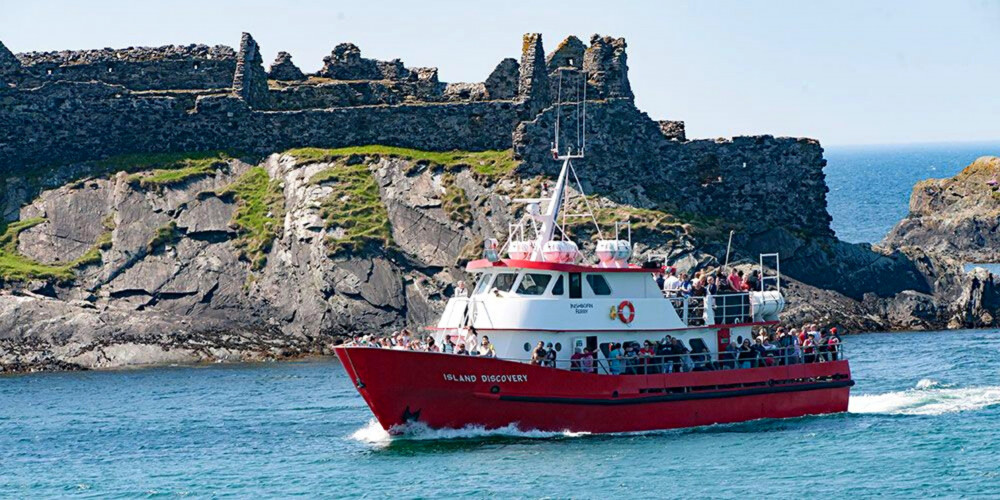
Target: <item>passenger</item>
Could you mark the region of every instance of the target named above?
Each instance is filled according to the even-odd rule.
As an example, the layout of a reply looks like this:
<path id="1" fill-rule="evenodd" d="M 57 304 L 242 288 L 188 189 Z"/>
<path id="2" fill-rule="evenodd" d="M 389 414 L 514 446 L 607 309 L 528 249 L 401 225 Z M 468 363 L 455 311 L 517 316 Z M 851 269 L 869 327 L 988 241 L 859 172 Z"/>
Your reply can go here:
<path id="1" fill-rule="evenodd" d="M 428 335 L 426 342 L 426 351 L 431 352 L 440 352 L 440 348 L 436 344 L 434 338 Z"/>
<path id="2" fill-rule="evenodd" d="M 495 358 L 496 356 L 495 350 L 493 345 L 490 341 L 488 336 L 484 336 L 480 345 L 478 349 L 478 355 L 484 357 Z"/>
<path id="3" fill-rule="evenodd" d="M 411 334 L 408 329 L 405 328 L 401 330 L 400 336 L 401 342 L 398 343 L 404 347 L 408 347 L 410 343 L 413 339 Z"/>
<path id="4" fill-rule="evenodd" d="M 747 290 L 752 291 L 760 291 L 760 279 L 758 270 L 753 270 L 747 278 L 746 280 Z"/>
<path id="5" fill-rule="evenodd" d="M 626 374 L 634 375 L 638 374 L 639 364 L 639 359 L 637 351 L 633 342 L 628 342 L 625 346 L 625 358 Z"/>
<path id="6" fill-rule="evenodd" d="M 707 281 L 706 289 L 707 295 L 718 295 L 721 291 L 716 279 L 714 276 L 710 276 Z"/>
<path id="7" fill-rule="evenodd" d="M 671 338 L 668 334 L 661 341 L 656 343 L 655 350 L 656 356 L 654 364 L 659 367 L 659 371 L 662 373 L 672 373 L 673 363 L 671 356 L 672 352 L 671 343 Z"/>
<path id="8" fill-rule="evenodd" d="M 547 354 L 544 345 L 544 341 L 539 341 L 535 348 L 532 352 L 531 360 L 531 364 L 542 366 L 544 362 Z"/>
<path id="9" fill-rule="evenodd" d="M 453 354 L 455 351 L 455 346 L 450 336 L 445 334 L 442 344 L 441 352 L 446 353 Z"/>
<path id="10" fill-rule="evenodd" d="M 470 354 L 474 356 L 478 354 L 479 341 L 478 337 L 478 333 L 474 327 L 470 326 L 467 330 L 465 341 Z"/>
<path id="11" fill-rule="evenodd" d="M 820 339 L 817 343 L 818 361 L 830 361 L 829 348 L 829 338 L 827 330 L 823 330 L 820 335 Z"/>
<path id="12" fill-rule="evenodd" d="M 654 357 L 655 351 L 652 344 L 649 340 L 645 340 L 638 354 L 641 362 L 640 367 L 640 374 L 651 374 L 658 373 L 658 371 L 654 365 Z"/>
<path id="13" fill-rule="evenodd" d="M 838 360 L 840 351 L 841 340 L 837 332 L 837 328 L 835 327 L 830 330 L 831 335 L 828 340 L 829 352 L 830 352 L 831 360 L 835 361 Z"/>
<path id="14" fill-rule="evenodd" d="M 732 269 L 729 275 L 728 280 L 728 284 L 731 290 L 735 292 L 741 291 L 743 288 L 743 283 L 740 274 L 737 269 Z"/>
<path id="15" fill-rule="evenodd" d="M 596 373 L 596 357 L 592 350 L 587 346 L 584 350 L 583 356 L 580 360 L 580 367 L 582 372 L 587 373 Z"/>
<path id="16" fill-rule="evenodd" d="M 621 348 L 621 343 L 613 343 L 608 354 L 609 370 L 612 375 L 619 375 L 622 371 L 622 359 L 624 354 Z"/>
<path id="17" fill-rule="evenodd" d="M 556 367 L 557 352 L 554 348 L 552 343 L 550 341 L 546 347 L 546 355 L 545 360 L 546 366 L 552 367 Z"/>
<path id="18" fill-rule="evenodd" d="M 739 349 L 738 359 L 739 363 L 739 368 L 746 369 L 753 367 L 755 363 L 756 354 L 753 350 L 749 339 L 744 339 Z"/>
<path id="19" fill-rule="evenodd" d="M 804 363 L 812 363 L 816 362 L 815 343 L 812 337 L 807 335 L 804 342 L 802 346 L 803 353 Z"/>
<path id="20" fill-rule="evenodd" d="M 679 291 L 681 295 L 686 297 L 690 297 L 692 293 L 693 284 L 687 273 L 681 273 L 680 278 L 680 284 Z"/>
<path id="21" fill-rule="evenodd" d="M 468 355 L 469 353 L 466 349 L 466 345 L 463 343 L 459 343 L 457 348 L 455 352 L 455 354 L 460 355 Z"/>
<path id="22" fill-rule="evenodd" d="M 459 298 L 468 297 L 468 291 L 466 285 L 464 281 L 458 281 L 458 282 L 454 291 L 454 296 Z"/>
<path id="23" fill-rule="evenodd" d="M 737 366 L 739 351 L 739 347 L 736 342 L 730 341 L 727 345 L 724 355 L 725 359 L 720 354 L 720 364 L 722 369 L 735 369 Z"/>
<path id="24" fill-rule="evenodd" d="M 676 268 L 672 267 L 668 270 L 668 275 L 665 282 L 664 288 L 669 296 L 677 296 L 680 288 L 680 281 L 676 275 Z"/>
<path id="25" fill-rule="evenodd" d="M 657 285 L 657 286 L 662 292 L 665 288 L 665 279 L 663 274 L 661 273 L 660 273 L 656 275 L 655 281 Z"/>
<path id="26" fill-rule="evenodd" d="M 582 363 L 583 357 L 584 359 L 583 349 L 577 346 L 574 350 L 574 354 L 570 358 L 570 370 L 577 372 L 582 371 L 583 364 Z"/>

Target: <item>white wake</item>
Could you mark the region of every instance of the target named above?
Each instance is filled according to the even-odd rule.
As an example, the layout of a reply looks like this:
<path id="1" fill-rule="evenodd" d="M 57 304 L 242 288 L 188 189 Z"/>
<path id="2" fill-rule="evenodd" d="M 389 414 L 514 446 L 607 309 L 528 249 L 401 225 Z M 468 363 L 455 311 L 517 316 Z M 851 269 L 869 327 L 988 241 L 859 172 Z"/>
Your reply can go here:
<path id="1" fill-rule="evenodd" d="M 910 415 L 935 415 L 976 410 L 1000 404 L 1000 386 L 990 386 L 961 388 L 948 386 L 931 379 L 921 379 L 913 389 L 882 394 L 851 396 L 848 411 L 854 413 Z"/>
<path id="2" fill-rule="evenodd" d="M 555 432 L 532 430 L 521 430 L 514 424 L 494 429 L 487 429 L 482 426 L 467 426 L 457 429 L 433 429 L 420 422 L 412 423 L 404 427 L 394 429 L 393 435 L 386 431 L 375 419 L 371 419 L 365 426 L 352 433 L 351 439 L 369 444 L 380 445 L 388 444 L 391 440 L 435 440 L 464 439 L 490 437 L 506 437 L 542 439 L 585 436 L 589 434 L 569 431 Z"/>

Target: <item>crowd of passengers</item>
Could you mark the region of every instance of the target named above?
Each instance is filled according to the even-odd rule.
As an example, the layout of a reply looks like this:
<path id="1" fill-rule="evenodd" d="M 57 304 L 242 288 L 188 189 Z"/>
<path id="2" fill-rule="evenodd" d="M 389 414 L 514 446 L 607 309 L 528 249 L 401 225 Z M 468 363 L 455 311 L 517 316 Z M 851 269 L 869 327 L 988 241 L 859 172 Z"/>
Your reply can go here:
<path id="1" fill-rule="evenodd" d="M 658 341 L 645 340 L 641 345 L 637 342 L 615 343 L 608 346 L 607 361 L 599 361 L 596 351 L 588 347 L 576 349 L 569 362 L 570 370 L 590 373 L 631 374 L 651 374 L 750 368 L 833 361 L 841 357 L 841 340 L 836 328 L 825 330 L 818 329 L 813 323 L 800 328 L 787 330 L 780 326 L 772 332 L 762 328 L 754 339 L 739 337 L 728 344 L 727 348 L 715 357 L 702 342 L 685 345 L 684 341 L 669 335 Z M 532 352 L 531 363 L 542 366 L 556 367 L 556 352 L 550 344 L 539 342 Z"/>
<path id="2" fill-rule="evenodd" d="M 356 337 L 348 344 L 355 346 L 442 353 L 488 357 L 496 357 L 495 349 L 488 336 L 485 335 L 480 339 L 475 327 L 468 327 L 465 337 L 456 338 L 446 335 L 440 345 L 431 335 L 421 338 L 412 334 L 408 329 L 393 332 L 391 336 L 380 338 L 374 338 L 369 335 Z"/>
<path id="3" fill-rule="evenodd" d="M 658 274 L 656 278 L 657 285 L 667 296 L 688 297 L 703 297 L 709 295 L 713 295 L 756 291 L 761 289 L 761 278 L 758 270 L 754 270 L 747 276 L 742 270 L 732 269 L 728 276 L 720 269 L 713 271 L 696 271 L 692 278 L 688 273 L 682 272 L 678 275 L 676 268 L 670 267 L 662 274 Z"/>

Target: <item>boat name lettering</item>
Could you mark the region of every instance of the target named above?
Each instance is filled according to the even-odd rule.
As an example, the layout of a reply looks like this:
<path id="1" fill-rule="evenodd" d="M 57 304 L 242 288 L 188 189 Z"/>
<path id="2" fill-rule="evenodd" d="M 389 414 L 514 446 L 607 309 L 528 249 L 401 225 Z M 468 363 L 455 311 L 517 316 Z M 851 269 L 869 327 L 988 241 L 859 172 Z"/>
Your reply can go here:
<path id="1" fill-rule="evenodd" d="M 589 312 L 589 310 L 594 308 L 594 305 L 591 303 L 571 303 L 570 306 L 573 311 L 578 314 L 585 314 Z"/>
<path id="2" fill-rule="evenodd" d="M 486 383 L 518 382 L 522 383 L 527 382 L 527 375 L 521 374 L 483 374 L 479 376 L 478 381 Z M 477 382 L 477 375 L 465 374 L 458 374 L 444 373 L 443 377 L 445 381 L 456 382 Z"/>

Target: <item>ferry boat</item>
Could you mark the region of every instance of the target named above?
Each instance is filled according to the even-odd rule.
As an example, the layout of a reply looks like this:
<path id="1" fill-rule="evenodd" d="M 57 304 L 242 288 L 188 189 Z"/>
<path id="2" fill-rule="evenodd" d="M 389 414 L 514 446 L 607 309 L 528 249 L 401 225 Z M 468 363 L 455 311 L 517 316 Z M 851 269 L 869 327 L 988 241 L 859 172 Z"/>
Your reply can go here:
<path id="1" fill-rule="evenodd" d="M 804 360 L 786 357 L 753 365 L 733 359 L 726 347 L 733 341 L 752 338 L 756 328 L 776 325 L 785 304 L 781 291 L 780 263 L 776 254 L 761 255 L 759 290 L 702 297 L 674 296 L 661 290 L 656 278 L 667 271 L 661 263 L 629 264 L 632 251 L 630 224 L 616 224 L 615 237 L 597 240 L 590 264 L 567 234 L 567 221 L 582 214 L 568 214 L 569 178 L 576 180 L 577 194 L 583 192 L 571 161 L 583 155 L 559 154 L 557 142 L 552 156 L 563 163 L 556 183 L 539 198 L 512 200 L 524 204 L 523 217 L 510 227 L 505 245 L 488 238 L 484 245 L 484 258 L 467 263 L 466 271 L 477 278 L 470 295 L 450 298 L 437 325 L 428 328 L 439 347 L 449 338 L 457 345 L 476 335 L 476 343 L 488 336 L 497 356 L 493 357 L 347 345 L 334 348 L 344 368 L 382 427 L 391 433 L 405 432 L 415 422 L 431 428 L 482 427 L 488 429 L 515 426 L 522 430 L 610 433 L 644 431 L 847 411 L 852 377 L 842 349 Z M 612 349 L 615 344 L 638 346 L 667 337 L 678 339 L 691 354 L 620 359 Z M 552 346 L 556 357 L 549 363 L 532 362 L 532 353 L 539 342 Z M 588 362 L 573 357 L 574 353 L 586 350 L 595 354 Z M 771 275 L 765 275 L 764 259 L 773 259 Z"/>

